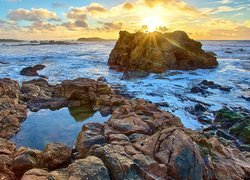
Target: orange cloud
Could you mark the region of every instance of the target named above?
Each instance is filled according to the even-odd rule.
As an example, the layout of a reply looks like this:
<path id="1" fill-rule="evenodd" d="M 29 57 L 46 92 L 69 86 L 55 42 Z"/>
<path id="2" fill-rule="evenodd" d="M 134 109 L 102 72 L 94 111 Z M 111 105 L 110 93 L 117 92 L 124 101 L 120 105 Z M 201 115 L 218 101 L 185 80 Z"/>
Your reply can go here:
<path id="1" fill-rule="evenodd" d="M 31 10 L 28 10 L 20 8 L 21 9 L 11 10 L 9 11 L 7 16 L 10 20 L 17 21 L 25 20 L 28 21 L 36 21 L 49 20 L 53 20 L 58 21 L 59 19 L 56 14 L 56 13 L 46 10 L 48 9 L 39 8 L 41 9 L 36 9 L 32 8 Z"/>

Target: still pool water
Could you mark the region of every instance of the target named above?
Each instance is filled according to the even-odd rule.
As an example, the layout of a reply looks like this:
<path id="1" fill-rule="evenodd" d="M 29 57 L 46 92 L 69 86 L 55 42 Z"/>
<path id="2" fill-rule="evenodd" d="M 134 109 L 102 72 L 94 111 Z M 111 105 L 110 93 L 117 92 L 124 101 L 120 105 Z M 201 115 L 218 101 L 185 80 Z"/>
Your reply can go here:
<path id="1" fill-rule="evenodd" d="M 108 120 L 110 116 L 104 117 L 98 112 L 94 112 L 91 107 L 85 106 L 74 108 L 63 108 L 59 110 L 54 111 L 48 110 L 41 110 L 35 113 L 31 112 L 26 120 L 22 123 L 22 127 L 20 131 L 11 139 L 18 147 L 22 146 L 29 147 L 35 149 L 43 150 L 46 144 L 53 142 L 62 142 L 67 145 L 72 147 L 74 146 L 74 142 L 83 125 L 87 123 L 96 122 L 102 123 Z"/>

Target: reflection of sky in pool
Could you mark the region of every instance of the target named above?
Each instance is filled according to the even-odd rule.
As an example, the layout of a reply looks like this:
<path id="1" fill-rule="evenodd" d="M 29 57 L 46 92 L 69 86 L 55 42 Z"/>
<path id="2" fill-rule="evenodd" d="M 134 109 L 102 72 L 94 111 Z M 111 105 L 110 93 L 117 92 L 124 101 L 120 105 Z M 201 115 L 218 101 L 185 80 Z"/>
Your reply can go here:
<path id="1" fill-rule="evenodd" d="M 79 107 L 77 108 L 63 108 L 59 110 L 55 111 L 47 110 L 41 110 L 35 113 L 31 113 L 27 119 L 22 123 L 22 127 L 16 136 L 12 138 L 12 142 L 16 143 L 17 147 L 24 146 L 37 149 L 42 150 L 44 149 L 45 145 L 51 142 L 62 142 L 72 147 L 77 136 L 80 131 L 83 124 L 93 122 L 103 122 L 107 121 L 110 117 L 102 117 L 99 112 L 93 112 L 90 107 Z"/>

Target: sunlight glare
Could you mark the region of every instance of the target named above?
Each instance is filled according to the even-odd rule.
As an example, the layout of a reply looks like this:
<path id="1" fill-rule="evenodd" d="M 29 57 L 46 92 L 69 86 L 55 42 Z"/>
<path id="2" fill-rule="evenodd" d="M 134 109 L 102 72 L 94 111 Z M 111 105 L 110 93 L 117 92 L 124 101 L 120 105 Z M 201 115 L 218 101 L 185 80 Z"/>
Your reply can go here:
<path id="1" fill-rule="evenodd" d="M 148 31 L 150 32 L 154 32 L 157 28 L 158 27 L 162 25 L 162 22 L 160 17 L 158 16 L 154 16 L 154 15 L 152 16 L 148 16 L 144 18 L 142 23 L 148 27 Z"/>

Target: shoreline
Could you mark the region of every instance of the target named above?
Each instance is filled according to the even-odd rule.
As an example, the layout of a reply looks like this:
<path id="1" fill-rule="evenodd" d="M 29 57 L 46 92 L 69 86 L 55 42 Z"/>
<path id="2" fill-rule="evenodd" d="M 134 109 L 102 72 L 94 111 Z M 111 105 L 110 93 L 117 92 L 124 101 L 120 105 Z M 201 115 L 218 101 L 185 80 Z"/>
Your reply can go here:
<path id="1" fill-rule="evenodd" d="M 243 168 L 242 177 L 246 177 L 248 172 L 248 164 L 241 157 L 245 157 L 242 153 L 236 149 L 222 145 L 215 137 L 206 138 L 203 134 L 184 128 L 179 119 L 167 112 L 160 110 L 153 104 L 147 102 L 141 99 L 129 99 L 115 94 L 106 83 L 84 78 L 65 81 L 58 85 L 52 86 L 42 79 L 25 82 L 21 88 L 21 93 L 20 97 L 25 99 L 29 107 L 34 111 L 45 108 L 58 108 L 68 106 L 75 106 L 84 103 L 89 103 L 94 105 L 94 109 L 106 112 L 111 112 L 112 116 L 105 124 L 96 123 L 92 123 L 84 125 L 76 140 L 76 149 L 70 150 L 70 148 L 62 144 L 53 143 L 47 146 L 43 152 L 26 148 L 20 148 L 17 150 L 8 142 L 4 140 L 0 144 L 5 146 L 8 143 L 7 149 L 13 147 L 9 155 L 14 157 L 10 172 L 13 167 L 18 177 L 26 172 L 23 179 L 39 174 L 42 170 L 39 169 L 27 171 L 33 168 L 48 168 L 48 172 L 43 170 L 45 176 L 51 175 L 56 177 L 54 174 L 57 170 L 70 164 L 69 168 L 65 168 L 61 171 L 66 176 L 71 167 L 77 165 L 80 160 L 85 161 L 93 158 L 97 161 L 104 163 L 102 166 L 109 173 L 111 177 L 116 177 L 117 172 L 123 177 L 130 177 L 131 173 L 135 177 L 149 177 L 154 176 L 164 178 L 171 176 L 172 178 L 185 177 L 191 177 L 192 173 L 178 163 L 178 158 L 188 158 L 191 152 L 195 158 L 191 161 L 190 168 L 194 168 L 201 178 L 206 174 L 212 175 L 208 167 L 213 169 L 213 173 L 218 173 L 215 177 L 225 172 L 228 167 L 234 167 Z M 211 159 L 207 157 L 216 155 L 221 160 L 212 166 L 205 163 L 205 159 L 213 161 L 214 157 Z M 225 171 L 217 171 L 217 166 L 224 163 Z M 123 164 L 109 165 L 110 160 L 115 161 L 119 160 Z M 31 166 L 26 166 L 23 162 L 28 162 L 32 159 L 35 159 Z M 166 153 L 169 157 L 167 161 L 159 154 Z M 174 140 L 176 139 L 175 143 L 169 147 L 167 142 Z M 47 101 L 41 100 L 47 95 L 51 93 L 51 97 L 47 97 Z M 128 167 L 125 169 L 117 169 L 120 165 Z M 239 172 L 231 170 L 231 175 L 235 173 L 239 176 Z M 145 163 L 145 158 L 150 158 L 150 163 Z M 58 98 L 57 96 L 66 98 L 67 103 L 63 100 Z M 16 98 L 20 96 L 10 96 L 12 93 L 10 93 L 9 98 Z M 164 141 L 160 140 L 160 136 L 165 136 Z M 47 156 L 48 151 L 52 152 L 52 156 Z M 93 162 L 86 161 L 88 165 L 93 165 Z M 14 93 L 18 89 L 12 85 Z M 98 152 L 105 152 L 103 157 Z M 168 151 L 174 153 L 173 155 L 168 155 Z M 233 155 L 228 152 L 238 152 Z M 9 175 L 16 176 L 12 173 L 8 173 Z M 74 161 L 71 164 L 69 160 L 70 159 Z M 205 153 L 207 151 L 211 152 L 209 154 Z M 227 173 L 226 177 L 231 177 Z M 180 170 L 184 173 L 179 174 Z M 187 147 L 188 153 L 185 152 Z M 236 161 L 232 160 L 232 156 Z M 219 151 L 218 146 L 221 147 Z"/>

